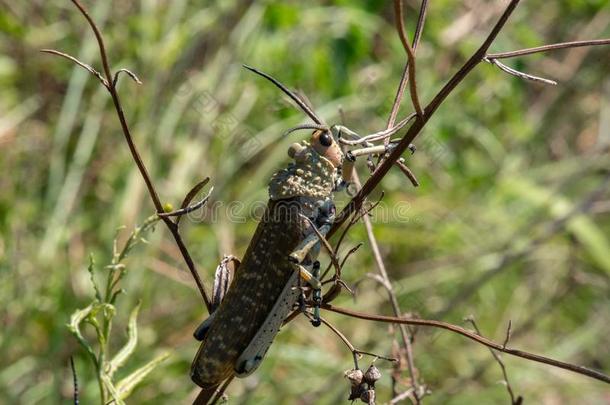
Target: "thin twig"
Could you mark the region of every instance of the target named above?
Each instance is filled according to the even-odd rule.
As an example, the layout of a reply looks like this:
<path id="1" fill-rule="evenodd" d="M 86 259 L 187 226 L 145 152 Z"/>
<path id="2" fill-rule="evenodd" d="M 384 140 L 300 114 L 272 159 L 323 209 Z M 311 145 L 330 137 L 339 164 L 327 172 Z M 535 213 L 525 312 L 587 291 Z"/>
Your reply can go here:
<path id="1" fill-rule="evenodd" d="M 511 337 L 512 323 L 512 322 L 510 319 L 508 325 L 506 332 L 505 339 L 502 346 L 504 347 L 502 348 L 506 348 Z"/>
<path id="2" fill-rule="evenodd" d="M 125 117 L 118 93 L 116 90 L 114 78 L 110 68 L 103 37 L 97 26 L 83 5 L 77 0 L 71 0 L 88 22 L 95 36 L 97 41 L 104 72 L 105 80 L 108 85 L 106 87 L 110 94 L 126 141 L 132 156 L 143 178 L 152 201 L 158 214 L 164 213 L 163 205 L 153 184 L 147 169 L 141 157 L 135 144 Z M 179 232 L 177 224 L 167 217 L 161 217 L 174 238 L 179 249 L 196 284 L 209 313 L 210 310 L 210 301 L 205 290 L 203 283 L 198 273 L 194 263 L 185 245 Z"/>
<path id="3" fill-rule="evenodd" d="M 361 209 L 357 215 L 354 215 L 350 222 L 345 228 L 335 246 L 335 250 L 338 251 L 347 233 L 352 226 L 356 224 L 359 220 L 365 216 L 370 214 L 381 202 L 386 193 L 382 191 L 378 200 L 369 207 L 365 209 Z"/>
<path id="4" fill-rule="evenodd" d="M 227 379 L 217 391 L 215 396 L 210 403 L 210 405 L 213 405 L 223 398 L 223 396 L 226 390 L 232 381 L 234 377 L 235 376 L 232 376 L 228 378 Z"/>
<path id="5" fill-rule="evenodd" d="M 504 382 L 508 392 L 511 400 L 511 404 L 515 405 L 518 403 L 509 380 L 507 371 L 505 366 L 501 358 L 493 349 L 489 348 L 490 353 L 491 353 L 495 360 L 499 365 L 501 369 L 503 376 Z M 482 336 L 480 331 L 473 316 L 471 315 L 464 320 L 470 322 L 473 326 L 478 335 Z M 507 339 L 505 341 L 502 347 L 506 347 Z M 509 331 L 510 329 L 510 322 L 509 324 Z M 507 332 L 507 338 L 508 340 L 508 334 Z M 521 399 L 520 395 L 518 398 Z"/>
<path id="6" fill-rule="evenodd" d="M 496 66 L 501 70 L 511 75 L 527 80 L 552 85 L 557 85 L 556 81 L 525 73 L 512 68 L 495 59 L 491 59 L 487 57 L 483 60 Z"/>
<path id="7" fill-rule="evenodd" d="M 160 217 L 179 217 L 183 216 L 200 208 L 208 201 L 213 191 L 214 187 L 211 187 L 207 195 L 203 197 L 203 199 L 198 202 L 194 204 L 174 211 L 157 214 Z"/>
<path id="8" fill-rule="evenodd" d="M 399 317 L 402 315 L 399 304 L 391 283 L 375 236 L 373 231 L 373 227 L 369 217 L 365 214 L 363 220 L 375 262 L 380 275 L 383 281 L 383 284 L 387 291 L 389 300 L 391 304 L 395 316 Z M 420 390 L 416 368 L 414 362 L 411 341 L 411 335 L 404 325 L 400 324 L 399 328 L 405 350 L 408 371 L 411 378 L 411 382 L 414 392 L 414 396 L 417 404 L 420 404 Z M 354 182 L 357 188 L 361 187 L 359 176 L 355 170 L 352 172 Z"/>
<path id="9" fill-rule="evenodd" d="M 521 0 L 511 0 L 501 16 L 482 45 L 452 77 L 425 108 L 423 116 L 418 116 L 414 122 L 407 131 L 397 146 L 393 149 L 388 158 L 384 160 L 376 169 L 363 186 L 361 190 L 354 196 L 337 217 L 327 237 L 330 238 L 345 221 L 350 217 L 352 213 L 357 212 L 366 198 L 385 176 L 395 161 L 397 161 L 412 142 L 421 132 L 427 122 L 432 116 L 443 102 L 472 70 L 481 62 L 487 51 Z"/>
<path id="10" fill-rule="evenodd" d="M 610 45 L 610 39 L 600 39 L 596 40 L 588 40 L 565 42 L 524 49 L 506 52 L 495 53 L 487 54 L 486 57 L 492 59 L 498 59 L 509 58 L 527 55 L 561 49 L 582 47 L 589 46 L 595 46 Z"/>
<path id="11" fill-rule="evenodd" d="M 352 353 L 352 354 L 357 352 L 357 351 L 353 345 L 346 336 L 333 325 L 324 318 L 320 316 L 320 321 L 329 328 L 332 332 L 336 334 L 340 339 L 348 348 Z"/>
<path id="12" fill-rule="evenodd" d="M 358 355 L 366 355 L 377 358 L 396 363 L 397 359 L 385 356 L 380 355 L 373 353 L 356 349 L 355 347 L 344 334 L 328 321 L 320 316 L 320 321 L 324 324 L 336 334 L 349 349 L 352 353 Z M 307 318 L 311 317 L 311 314 L 306 313 Z"/>
<path id="13" fill-rule="evenodd" d="M 116 87 L 120 74 L 120 73 L 124 73 L 128 75 L 136 84 L 141 85 L 142 83 L 141 81 L 136 74 L 125 68 L 121 68 L 116 72 L 115 73 L 113 81 L 113 86 Z"/>
<path id="14" fill-rule="evenodd" d="M 409 398 L 414 392 L 413 388 L 411 388 L 407 390 L 396 396 L 389 402 L 391 405 L 400 403 L 402 401 Z"/>
<path id="15" fill-rule="evenodd" d="M 182 209 L 188 207 L 191 201 L 204 186 L 208 183 L 210 179 L 209 177 L 205 177 L 205 178 L 196 184 L 186 195 L 181 204 L 180 208 Z M 175 222 L 178 226 L 182 217 L 178 217 Z M 212 189 L 207 195 L 211 194 Z"/>
<path id="16" fill-rule="evenodd" d="M 536 362 L 545 364 L 570 371 L 579 374 L 610 384 L 610 376 L 595 370 L 586 367 L 564 362 L 543 356 L 520 350 L 505 348 L 500 344 L 471 332 L 462 327 L 441 321 L 416 318 L 404 318 L 363 313 L 343 308 L 336 307 L 329 304 L 322 304 L 321 309 L 361 319 L 380 322 L 433 327 L 444 329 L 461 335 L 486 346 L 502 352 Z"/>
<path id="17" fill-rule="evenodd" d="M 359 243 L 356 245 L 347 252 L 342 261 L 340 264 L 340 266 L 342 269 L 344 265 L 349 257 L 359 249 L 363 244 L 364 243 Z"/>
<path id="18" fill-rule="evenodd" d="M 396 120 L 408 79 L 409 75 L 409 60 L 407 59 L 400 80 L 386 127 L 387 128 L 393 127 Z M 427 12 L 428 0 L 422 0 L 412 46 L 414 53 L 416 53 L 425 23 Z"/>
<path id="19" fill-rule="evenodd" d="M 56 55 L 67 59 L 78 65 L 86 70 L 100 80 L 103 85 L 107 88 L 109 87 L 107 80 L 103 76 L 102 74 L 91 66 L 68 54 L 63 52 L 52 49 L 41 49 L 40 52 Z"/>
<path id="20" fill-rule="evenodd" d="M 409 180 L 414 187 L 419 187 L 420 184 L 418 180 L 414 174 L 410 169 L 404 162 L 399 159 L 395 163 L 396 165 L 401 171 Z"/>
<path id="21" fill-rule="evenodd" d="M 395 18 L 397 30 L 401 41 L 408 57 L 408 73 L 410 90 L 410 94 L 414 108 L 418 116 L 422 117 L 423 111 L 419 99 L 417 90 L 416 73 L 416 63 L 415 54 L 413 48 L 407 39 L 404 27 L 402 4 L 402 0 L 394 0 Z"/>
<path id="22" fill-rule="evenodd" d="M 395 96 L 391 111 L 387 123 L 386 128 L 390 128 L 394 126 L 409 77 L 409 58 L 407 58 Z M 415 56 L 421 38 L 424 27 L 427 14 L 428 0 L 422 0 L 419 12 L 418 19 L 412 44 L 413 52 Z M 403 173 L 407 174 L 412 183 L 415 184 L 413 178 L 418 185 L 417 180 L 410 169 L 404 163 L 405 172 L 397 160 L 397 164 Z M 389 143 L 389 139 L 385 139 L 383 144 L 387 145 Z M 379 161 L 383 160 L 384 156 L 380 156 Z M 412 179 L 409 177 L 408 173 L 411 173 Z"/>

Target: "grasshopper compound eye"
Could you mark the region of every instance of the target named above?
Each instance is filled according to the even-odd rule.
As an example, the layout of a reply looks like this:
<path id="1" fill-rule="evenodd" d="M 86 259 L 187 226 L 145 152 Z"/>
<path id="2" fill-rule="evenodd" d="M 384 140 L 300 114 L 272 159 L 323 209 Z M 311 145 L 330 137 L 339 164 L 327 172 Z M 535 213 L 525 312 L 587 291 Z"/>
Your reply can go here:
<path id="1" fill-rule="evenodd" d="M 329 132 L 325 131 L 319 136 L 319 140 L 321 145 L 327 147 L 331 146 L 331 145 L 333 141 L 332 137 Z"/>
<path id="2" fill-rule="evenodd" d="M 330 161 L 335 167 L 339 167 L 343 159 L 343 155 L 337 143 L 334 139 L 332 134 L 327 130 L 318 130 L 313 133 L 311 140 L 311 143 L 316 152 Z"/>

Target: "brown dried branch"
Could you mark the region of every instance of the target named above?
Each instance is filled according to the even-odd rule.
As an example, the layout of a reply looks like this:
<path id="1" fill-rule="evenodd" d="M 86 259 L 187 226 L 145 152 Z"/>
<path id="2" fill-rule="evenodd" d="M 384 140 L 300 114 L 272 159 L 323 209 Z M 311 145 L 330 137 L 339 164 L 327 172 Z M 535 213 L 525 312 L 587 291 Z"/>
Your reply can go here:
<path id="1" fill-rule="evenodd" d="M 395 316 L 400 317 L 402 314 L 385 266 L 376 238 L 373 231 L 373 227 L 369 217 L 365 214 L 363 220 L 378 271 L 383 282 L 381 283 L 387 291 L 389 300 L 391 304 Z M 415 365 L 413 355 L 411 341 L 412 337 L 404 324 L 398 324 L 402 339 L 402 343 L 405 349 L 408 371 L 411 378 L 411 382 L 416 403 L 420 404 L 420 389 Z M 354 169 L 353 174 L 354 182 L 357 188 L 361 187 L 359 176 Z"/>
<path id="2" fill-rule="evenodd" d="M 389 323 L 394 323 L 441 328 L 458 334 L 491 348 L 514 356 L 564 369 L 579 374 L 610 384 L 610 376 L 596 370 L 546 357 L 521 350 L 505 348 L 500 344 L 479 335 L 459 326 L 444 322 L 435 320 L 429 320 L 417 318 L 404 318 L 363 313 L 343 308 L 336 307 L 329 304 L 324 304 L 320 307 L 322 309 L 360 319 Z"/>
<path id="3" fill-rule="evenodd" d="M 425 108 L 423 116 L 418 116 L 399 143 L 392 151 L 387 159 L 382 162 L 363 186 L 361 190 L 353 197 L 337 218 L 327 237 L 330 237 L 353 213 L 358 211 L 365 199 L 379 183 L 387 173 L 392 165 L 397 161 L 412 142 L 421 132 L 427 122 L 442 103 L 471 71 L 482 61 L 491 45 L 521 0 L 511 0 L 503 13 L 482 45 L 452 77 Z"/>
<path id="4" fill-rule="evenodd" d="M 405 89 L 409 78 L 409 58 L 407 58 L 401 77 L 387 124 L 387 128 L 393 127 L 396 120 Z M 419 13 L 412 46 L 413 54 L 415 55 L 419 44 L 425 23 L 427 12 L 428 0 L 422 0 Z M 397 161 L 396 164 L 399 168 L 409 179 L 415 187 L 419 186 L 419 183 L 413 173 L 403 162 Z M 388 146 L 389 139 L 384 140 L 384 144 Z M 378 160 L 381 161 L 382 157 Z"/>
<path id="5" fill-rule="evenodd" d="M 196 203 L 187 207 L 177 210 L 169 212 L 165 212 L 157 215 L 160 217 L 177 217 L 176 222 L 178 222 L 181 217 L 202 207 L 209 200 L 210 196 L 213 191 L 213 186 L 208 193 L 203 199 Z"/>
<path id="6" fill-rule="evenodd" d="M 484 62 L 485 61 L 497 67 L 504 72 L 517 77 L 527 80 L 552 85 L 557 85 L 556 81 L 525 73 L 512 68 L 495 59 L 484 58 Z"/>
<path id="7" fill-rule="evenodd" d="M 63 52 L 52 49 L 41 49 L 40 52 L 46 53 L 59 56 L 67 59 L 73 62 L 86 70 L 100 80 L 103 85 L 107 88 L 109 87 L 107 80 L 103 76 L 103 75 L 91 66 L 68 54 Z"/>
<path id="8" fill-rule="evenodd" d="M 386 128 L 390 128 L 393 127 L 397 117 L 400 106 L 409 76 L 409 61 L 407 58 L 401 78 L 395 97 Z M 422 0 L 416 28 L 412 45 L 413 52 L 416 53 L 425 23 L 427 12 L 428 0 Z"/>
<path id="9" fill-rule="evenodd" d="M 403 161 L 399 159 L 395 164 L 401 171 L 409 180 L 414 187 L 419 187 L 420 184 L 413 172 L 410 169 Z"/>
<path id="10" fill-rule="evenodd" d="M 354 356 L 355 363 L 356 367 L 358 366 L 357 361 L 357 356 L 366 355 L 385 360 L 393 362 L 397 361 L 397 359 L 388 357 L 365 351 L 358 350 L 349 340 L 346 336 L 327 320 L 321 317 L 320 318 L 321 322 L 327 326 L 331 331 L 337 335 L 340 339 L 348 348 Z M 305 313 L 308 318 L 312 319 L 311 314 Z"/>
<path id="11" fill-rule="evenodd" d="M 139 81 L 134 74 L 124 69 L 120 70 L 113 76 L 110 68 L 107 54 L 102 34 L 84 6 L 77 0 L 71 0 L 85 18 L 94 34 L 97 41 L 104 72 L 103 83 L 110 93 L 125 139 L 127 143 L 133 159 L 140 172 L 156 210 L 157 214 L 163 214 L 164 210 L 163 206 L 145 165 L 134 142 L 126 119 L 124 114 L 119 95 L 116 89 L 116 79 L 121 71 L 129 74 L 134 80 Z M 183 241 L 178 229 L 178 225 L 165 215 L 160 217 L 166 225 L 173 237 L 185 261 L 201 295 L 209 313 L 210 310 L 210 301 L 205 290 L 203 283 L 198 273 L 195 265 Z M 56 54 L 67 58 L 78 64 L 97 76 L 94 69 L 70 56 L 57 51 L 45 50 L 46 52 Z"/>
<path id="12" fill-rule="evenodd" d="M 142 83 L 141 81 L 136 74 L 125 68 L 120 68 L 115 74 L 113 80 L 113 85 L 115 88 L 117 84 L 120 76 L 120 73 L 124 73 L 128 75 L 135 83 L 141 85 Z"/>
<path id="13" fill-rule="evenodd" d="M 399 37 L 408 56 L 408 74 L 410 89 L 410 94 L 413 106 L 418 116 L 423 116 L 423 111 L 418 96 L 416 78 L 416 64 L 415 53 L 413 48 L 407 39 L 404 27 L 402 4 L 402 0 L 394 0 L 394 5 L 396 26 Z"/>
<path id="14" fill-rule="evenodd" d="M 507 371 L 505 366 L 501 358 L 493 349 L 489 348 L 490 352 L 500 367 L 503 375 L 504 382 L 510 397 L 512 405 L 517 405 L 522 403 L 522 397 L 520 396 L 516 398 L 509 380 Z M 470 322 L 473 326 L 478 335 L 482 336 L 480 331 L 473 316 L 471 315 L 464 320 Z M 507 330 L 507 333 L 505 341 L 502 346 L 505 349 L 510 335 L 510 327 L 511 323 L 509 321 L 509 326 Z"/>

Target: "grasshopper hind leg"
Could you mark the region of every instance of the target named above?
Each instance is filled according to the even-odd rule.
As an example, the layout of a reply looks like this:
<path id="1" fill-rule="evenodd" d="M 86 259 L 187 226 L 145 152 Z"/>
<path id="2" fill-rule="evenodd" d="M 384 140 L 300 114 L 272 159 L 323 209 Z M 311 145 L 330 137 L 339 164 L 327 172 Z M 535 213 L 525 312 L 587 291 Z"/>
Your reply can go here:
<path id="1" fill-rule="evenodd" d="M 215 273 L 211 306 L 212 313 L 197 327 L 193 334 L 194 338 L 199 341 L 202 341 L 205 337 L 215 317 L 216 310 L 222 301 L 230 286 L 233 277 L 233 273 L 229 267 L 229 263 L 233 262 L 235 264 L 235 268 L 239 267 L 240 261 L 235 256 L 229 255 L 225 255 L 216 269 Z"/>
<path id="2" fill-rule="evenodd" d="M 299 273 L 295 271 L 284 288 L 269 314 L 256 334 L 253 338 L 248 346 L 240 355 L 235 363 L 234 368 L 237 376 L 241 378 L 247 376 L 256 370 L 265 356 L 275 337 L 278 333 L 284 321 L 294 306 L 298 299 L 300 294 L 299 283 Z"/>

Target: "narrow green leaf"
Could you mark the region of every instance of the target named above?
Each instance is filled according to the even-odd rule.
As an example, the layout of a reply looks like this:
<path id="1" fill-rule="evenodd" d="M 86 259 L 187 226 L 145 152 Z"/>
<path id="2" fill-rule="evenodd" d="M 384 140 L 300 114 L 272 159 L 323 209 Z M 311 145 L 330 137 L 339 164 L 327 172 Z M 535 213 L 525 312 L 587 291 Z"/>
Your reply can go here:
<path id="1" fill-rule="evenodd" d="M 80 344 L 87 352 L 92 359 L 95 365 L 99 368 L 97 357 L 93 349 L 86 340 L 83 336 L 80 330 L 80 324 L 90 315 L 93 310 L 95 303 L 93 303 L 86 307 L 86 308 L 75 311 L 71 316 L 70 321 L 67 325 L 68 329 L 73 334 Z"/>
<path id="2" fill-rule="evenodd" d="M 137 317 L 141 303 L 139 302 L 132 311 L 130 315 L 127 329 L 128 339 L 126 343 L 109 363 L 109 367 L 107 373 L 110 378 L 113 376 L 114 372 L 122 366 L 134 351 L 137 344 Z"/>
<path id="3" fill-rule="evenodd" d="M 95 268 L 95 264 L 93 254 L 89 254 L 89 264 L 87 269 L 90 275 L 90 279 L 92 284 L 94 288 L 95 294 L 96 299 L 101 302 L 102 301 L 102 297 L 99 289 L 95 281 L 94 272 Z"/>
<path id="4" fill-rule="evenodd" d="M 111 400 L 108 404 L 119 405 L 123 405 L 125 404 L 122 397 L 121 397 L 118 389 L 114 385 L 112 382 L 110 377 L 106 374 L 104 374 L 101 378 L 104 384 L 104 385 L 110 394 L 112 398 L 112 402 Z"/>
<path id="5" fill-rule="evenodd" d="M 167 352 L 164 352 L 143 366 L 136 370 L 126 377 L 119 382 L 116 387 L 121 399 L 124 399 L 128 397 L 136 386 L 138 384 L 151 372 L 162 362 L 166 360 L 171 354 Z"/>

